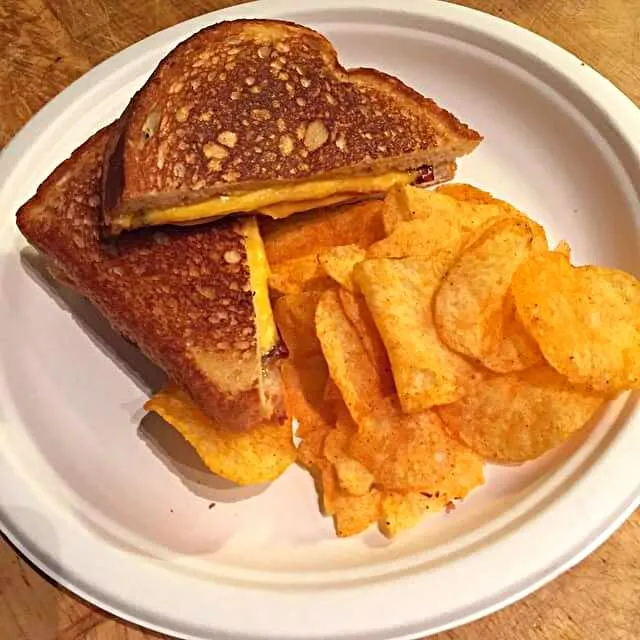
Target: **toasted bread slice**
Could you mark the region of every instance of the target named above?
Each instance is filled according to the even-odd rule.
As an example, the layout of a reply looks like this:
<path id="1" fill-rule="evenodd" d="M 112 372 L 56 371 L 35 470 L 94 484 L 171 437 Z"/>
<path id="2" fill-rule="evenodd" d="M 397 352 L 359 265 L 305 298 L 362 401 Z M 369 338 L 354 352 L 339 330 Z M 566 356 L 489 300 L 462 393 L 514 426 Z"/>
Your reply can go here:
<path id="1" fill-rule="evenodd" d="M 239 211 L 260 211 L 275 204 L 325 198 L 342 193 L 351 194 L 385 190 L 400 180 L 412 181 L 417 175 L 407 175 L 422 166 L 441 167 L 449 174 L 456 158 L 473 151 L 482 137 L 438 105 L 395 78 L 373 69 L 343 69 L 330 42 L 316 31 L 292 23 L 266 20 L 237 20 L 207 27 L 179 45 L 162 61 L 142 89 L 133 98 L 112 134 L 105 160 L 103 221 L 112 232 L 164 222 L 188 222 Z M 205 202 L 205 206 L 174 212 L 169 216 L 148 214 Z M 219 195 L 231 196 L 221 208 Z"/>
<path id="2" fill-rule="evenodd" d="M 55 170 L 17 214 L 17 224 L 28 240 L 47 257 L 63 280 L 94 303 L 117 330 L 134 342 L 181 387 L 186 390 L 203 410 L 219 424 L 234 429 L 243 429 L 268 418 L 284 418 L 277 363 L 279 344 L 276 331 L 269 329 L 270 309 L 261 311 L 263 327 L 258 326 L 254 287 L 266 285 L 266 273 L 263 278 L 250 272 L 249 242 L 262 242 L 249 231 L 255 219 L 241 218 L 193 227 L 141 230 L 107 242 L 101 239 L 100 193 L 103 154 L 112 129 L 106 127 L 92 137 Z"/>

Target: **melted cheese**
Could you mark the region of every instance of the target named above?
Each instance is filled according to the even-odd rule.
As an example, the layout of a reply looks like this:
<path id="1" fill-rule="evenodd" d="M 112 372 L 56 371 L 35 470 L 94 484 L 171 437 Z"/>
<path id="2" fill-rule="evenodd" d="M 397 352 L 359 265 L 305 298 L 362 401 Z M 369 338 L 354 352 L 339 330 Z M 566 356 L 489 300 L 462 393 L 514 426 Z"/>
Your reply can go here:
<path id="1" fill-rule="evenodd" d="M 250 275 L 250 282 L 253 295 L 253 302 L 258 344 L 261 355 L 266 355 L 273 350 L 277 343 L 278 336 L 270 302 L 268 288 L 269 268 L 264 247 L 255 216 L 243 221 L 243 231 Z"/>
<path id="2" fill-rule="evenodd" d="M 285 202 L 261 208 L 258 212 L 275 219 L 284 218 L 296 213 L 307 211 L 314 209 L 336 205 L 349 201 L 359 195 L 354 193 L 348 194 L 345 193 L 314 200 L 308 200 L 296 202 Z"/>
<path id="3" fill-rule="evenodd" d="M 338 195 L 353 197 L 353 194 L 382 193 L 387 191 L 397 184 L 410 184 L 415 178 L 415 174 L 410 172 L 391 172 L 376 176 L 352 177 L 310 181 L 278 187 L 271 187 L 248 192 L 238 192 L 229 196 L 219 196 L 214 199 L 195 204 L 159 210 L 151 210 L 144 213 L 141 221 L 143 225 L 176 224 L 215 218 L 233 213 L 269 211 L 270 206 L 283 204 L 300 203 L 304 208 L 289 207 L 276 217 L 283 217 L 299 211 L 315 207 L 309 205 L 309 201 L 319 201 Z"/>

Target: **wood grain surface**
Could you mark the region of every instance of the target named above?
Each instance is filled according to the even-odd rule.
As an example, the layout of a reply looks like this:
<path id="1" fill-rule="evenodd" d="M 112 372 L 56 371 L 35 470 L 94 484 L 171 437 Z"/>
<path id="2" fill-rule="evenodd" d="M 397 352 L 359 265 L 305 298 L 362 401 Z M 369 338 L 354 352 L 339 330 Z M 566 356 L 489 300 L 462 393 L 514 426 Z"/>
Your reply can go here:
<path id="1" fill-rule="evenodd" d="M 186 19 L 237 2 L 220 0 L 0 0 L 0 147 L 5 145 L 29 118 L 72 81 L 110 55 L 152 33 Z M 524 600 L 482 620 L 436 636 L 440 640 L 628 640 L 640 638 L 640 510 L 609 541 L 579 565 Z M 497 15 L 538 33 L 568 49 L 607 77 L 640 105 L 640 0 L 463 0 L 462 4 Z M 6 542 L 0 541 L 0 640 L 140 640 L 159 637 L 115 619 L 86 604 L 49 581 L 27 563 Z"/>

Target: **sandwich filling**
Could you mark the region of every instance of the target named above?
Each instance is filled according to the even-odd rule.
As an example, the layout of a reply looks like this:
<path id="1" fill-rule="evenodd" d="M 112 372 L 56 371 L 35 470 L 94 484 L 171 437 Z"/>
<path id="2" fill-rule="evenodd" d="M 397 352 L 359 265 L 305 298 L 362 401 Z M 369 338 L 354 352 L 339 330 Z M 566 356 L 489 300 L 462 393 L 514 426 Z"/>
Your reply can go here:
<path id="1" fill-rule="evenodd" d="M 316 204 L 309 207 L 310 201 L 320 201 L 338 196 L 352 199 L 353 194 L 386 192 L 394 186 L 409 184 L 415 180 L 416 172 L 391 172 L 377 176 L 355 177 L 308 181 L 284 186 L 275 186 L 248 192 L 237 192 L 194 204 L 164 209 L 150 210 L 142 214 L 141 225 L 175 224 L 219 217 L 235 213 L 248 212 L 269 213 L 269 206 L 286 204 L 290 206 L 284 211 L 284 216 L 321 205 Z M 302 209 L 290 205 L 299 202 Z"/>
<path id="2" fill-rule="evenodd" d="M 242 231 L 245 238 L 245 246 L 250 275 L 250 284 L 253 294 L 253 303 L 256 327 L 258 348 L 261 358 L 269 355 L 277 345 L 278 335 L 269 298 L 268 288 L 269 268 L 264 247 L 255 216 L 243 220 Z"/>
<path id="3" fill-rule="evenodd" d="M 427 165 L 412 171 L 395 171 L 377 175 L 316 180 L 281 186 L 276 186 L 250 191 L 240 191 L 192 204 L 162 209 L 154 209 L 141 213 L 130 214 L 118 220 L 118 226 L 123 229 L 154 225 L 200 223 L 236 213 L 249 212 L 276 218 L 283 218 L 299 212 L 384 194 L 394 186 L 412 184 L 426 186 L 450 177 L 453 172 L 453 163 L 444 163 L 435 167 Z"/>
<path id="4" fill-rule="evenodd" d="M 258 386 L 262 409 L 266 415 L 278 417 L 281 392 L 279 370 L 273 367 L 273 362 L 283 355 L 280 349 L 281 345 L 270 302 L 268 285 L 269 267 L 264 246 L 258 226 L 256 217 L 252 216 L 243 220 L 242 227 L 249 270 L 256 331 L 256 339 L 258 354 L 261 364 L 260 376 L 258 380 Z"/>

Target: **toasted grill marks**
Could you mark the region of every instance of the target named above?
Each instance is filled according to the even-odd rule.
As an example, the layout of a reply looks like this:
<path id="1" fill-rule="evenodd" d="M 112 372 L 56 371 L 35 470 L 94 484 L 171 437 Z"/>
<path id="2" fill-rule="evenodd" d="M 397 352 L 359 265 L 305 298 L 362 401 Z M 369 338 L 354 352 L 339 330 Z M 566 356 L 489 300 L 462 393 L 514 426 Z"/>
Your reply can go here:
<path id="1" fill-rule="evenodd" d="M 126 178 L 118 205 L 128 210 L 150 206 L 179 204 L 228 191 L 228 182 L 237 183 L 237 189 L 253 188 L 274 180 L 300 180 L 322 172 L 333 174 L 386 170 L 385 157 L 407 157 L 406 163 L 415 162 L 421 150 L 428 149 L 432 160 L 450 159 L 437 157 L 446 138 L 448 157 L 455 146 L 461 154 L 470 151 L 481 137 L 445 111 L 396 80 L 376 71 L 360 69 L 347 71 L 339 65 L 333 47 L 323 36 L 309 29 L 285 22 L 241 20 L 219 24 L 202 31 L 177 47 L 159 67 L 129 107 L 124 134 L 128 142 L 123 151 Z M 150 120 L 158 121 L 158 112 L 172 126 L 161 127 L 140 146 L 131 143 Z M 231 151 L 214 164 L 201 152 L 202 146 L 212 139 Z M 200 196 L 190 193 L 195 182 L 204 179 L 206 186 Z M 175 175 L 171 166 L 186 159 L 184 175 Z M 163 193 L 160 202 L 148 202 L 155 190 Z M 233 144 L 224 143 L 228 131 L 233 133 Z M 304 144 L 291 146 L 289 140 L 300 140 Z"/>
<path id="2" fill-rule="evenodd" d="M 131 339 L 179 384 L 189 391 L 204 410 L 224 424 L 242 426 L 259 419 L 260 408 L 257 381 L 260 374 L 251 290 L 244 241 L 238 220 L 185 228 L 166 228 L 135 231 L 106 242 L 101 241 L 99 212 L 102 157 L 109 134 L 109 128 L 98 133 L 61 165 L 39 189 L 37 195 L 18 212 L 17 222 L 24 235 L 53 262 L 56 269 L 84 295 L 92 301 L 118 330 Z M 238 376 L 229 378 L 224 392 L 213 385 L 207 368 L 214 368 L 219 360 L 233 361 Z M 248 385 L 233 387 L 234 380 L 254 381 Z"/>

